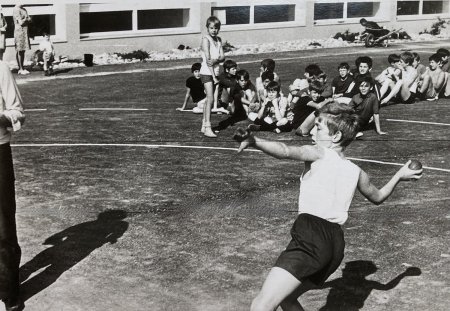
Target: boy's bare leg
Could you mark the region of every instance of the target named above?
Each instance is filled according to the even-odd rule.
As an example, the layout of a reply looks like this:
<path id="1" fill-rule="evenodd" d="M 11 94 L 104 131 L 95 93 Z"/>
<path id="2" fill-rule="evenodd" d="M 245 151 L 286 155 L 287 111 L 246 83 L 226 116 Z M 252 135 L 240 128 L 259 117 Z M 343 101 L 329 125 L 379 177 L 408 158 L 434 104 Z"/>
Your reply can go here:
<path id="1" fill-rule="evenodd" d="M 285 299 L 298 288 L 301 282 L 298 280 L 291 274 L 287 271 L 281 268 L 277 267 L 273 267 L 269 273 L 264 283 L 260 292 L 257 296 L 253 301 L 251 305 L 251 311 L 272 311 L 276 309 L 280 304 Z M 293 310 L 303 310 L 301 309 L 290 309 Z"/>
<path id="2" fill-rule="evenodd" d="M 411 93 L 409 89 L 409 87 L 406 83 L 406 81 L 403 81 L 400 91 L 401 97 L 403 101 L 407 101 L 411 95 Z"/>
<path id="3" fill-rule="evenodd" d="M 445 87 L 444 96 L 450 96 L 450 87 L 449 78 L 449 74 L 447 71 L 445 74 L 445 81 L 444 83 Z"/>
<path id="4" fill-rule="evenodd" d="M 425 93 L 426 93 L 429 87 L 429 84 L 432 83 L 431 78 L 429 75 L 425 75 L 423 78 L 421 85 L 419 89 L 419 92 L 424 94 Z"/>
<path id="5" fill-rule="evenodd" d="M 380 89 L 380 97 L 383 98 L 383 97 L 386 93 L 388 90 L 390 86 L 390 82 L 391 82 L 393 81 L 388 78 L 383 82 L 383 83 Z"/>

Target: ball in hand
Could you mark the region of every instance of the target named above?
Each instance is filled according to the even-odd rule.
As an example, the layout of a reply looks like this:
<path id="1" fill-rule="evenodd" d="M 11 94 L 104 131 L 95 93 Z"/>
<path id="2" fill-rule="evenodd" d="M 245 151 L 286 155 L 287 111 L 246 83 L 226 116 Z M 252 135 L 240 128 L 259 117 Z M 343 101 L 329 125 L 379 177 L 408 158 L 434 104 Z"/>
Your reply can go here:
<path id="1" fill-rule="evenodd" d="M 420 170 L 422 167 L 422 163 L 417 160 L 411 160 L 411 162 L 408 166 L 409 169 L 416 170 Z"/>
<path id="2" fill-rule="evenodd" d="M 238 142 L 242 142 L 243 141 L 249 137 L 250 133 L 248 129 L 238 128 L 235 133 L 233 137 L 234 140 Z"/>

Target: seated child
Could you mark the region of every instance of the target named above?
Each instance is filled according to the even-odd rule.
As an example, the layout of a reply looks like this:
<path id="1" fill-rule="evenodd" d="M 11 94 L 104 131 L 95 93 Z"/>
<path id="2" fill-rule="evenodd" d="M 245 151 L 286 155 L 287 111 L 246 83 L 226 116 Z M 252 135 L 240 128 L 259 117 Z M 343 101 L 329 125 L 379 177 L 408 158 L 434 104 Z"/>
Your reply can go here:
<path id="1" fill-rule="evenodd" d="M 234 88 L 237 83 L 236 79 L 237 63 L 232 60 L 225 60 L 222 66 L 224 71 L 218 75 L 218 87 L 217 91 L 215 101 L 217 101 L 217 108 L 212 110 L 212 112 L 219 112 L 228 114 L 229 112 L 227 109 L 232 99 L 230 96 L 231 89 Z"/>
<path id="2" fill-rule="evenodd" d="M 311 130 L 314 126 L 314 111 L 321 108 L 330 102 L 335 101 L 331 98 L 326 99 L 321 96 L 324 87 L 323 84 L 318 81 L 313 81 L 309 84 L 308 91 L 308 96 L 301 97 L 298 102 L 294 105 L 293 110 L 293 115 L 292 128 L 295 129 L 295 134 L 301 136 L 308 136 Z"/>
<path id="3" fill-rule="evenodd" d="M 304 76 L 307 80 L 309 83 L 315 79 L 322 71 L 318 65 L 316 64 L 311 64 L 306 66 L 304 72 Z"/>
<path id="4" fill-rule="evenodd" d="M 288 103 L 290 107 L 293 107 L 298 100 L 307 93 L 309 84 L 307 80 L 305 79 L 296 79 L 289 87 L 289 93 L 287 99 Z"/>
<path id="5" fill-rule="evenodd" d="M 348 63 L 344 62 L 338 65 L 338 69 L 339 75 L 333 79 L 332 84 L 333 99 L 338 102 L 348 104 L 352 98 L 351 93 L 351 87 L 353 84 L 353 76 L 350 72 L 350 67 Z"/>
<path id="6" fill-rule="evenodd" d="M 441 56 L 441 64 L 440 66 L 443 72 L 449 72 L 450 67 L 449 64 L 449 60 L 450 52 L 448 49 L 442 48 L 440 48 L 435 52 Z"/>
<path id="7" fill-rule="evenodd" d="M 287 159 L 304 162 L 304 170 L 301 175 L 300 192 L 298 203 L 298 214 L 291 230 L 292 238 L 285 250 L 281 253 L 269 273 L 259 293 L 252 302 L 250 311 L 265 310 L 275 310 L 280 306 L 285 310 L 303 310 L 298 300 L 299 295 L 309 289 L 322 286 L 329 276 L 337 270 L 344 258 L 345 248 L 344 234 L 342 228 L 348 217 L 348 211 L 357 188 L 366 199 L 375 204 L 380 204 L 390 196 L 400 181 L 417 180 L 421 177 L 422 170 L 413 170 L 408 167 L 411 161 L 402 166 L 389 181 L 380 190 L 373 184 L 366 172 L 347 159 L 344 153 L 346 148 L 354 139 L 357 129 L 357 118 L 348 106 L 337 103 L 331 103 L 318 111 L 312 136 L 314 145 L 292 146 L 276 141 L 270 141 L 251 135 L 239 144 L 238 154 L 251 146 L 273 157 L 284 161 Z"/>
<path id="8" fill-rule="evenodd" d="M 351 98 L 359 92 L 359 86 L 362 81 L 367 77 L 371 77 L 372 64 L 373 64 L 372 58 L 368 56 L 359 56 L 355 61 L 356 69 L 352 73 L 354 81 L 349 87 L 349 92 L 348 94 Z M 376 84 L 372 91 L 376 94 L 379 100 L 379 91 Z"/>
<path id="9" fill-rule="evenodd" d="M 400 90 L 397 95 L 396 100 L 405 104 L 410 104 L 414 102 L 416 97 L 417 86 L 415 82 L 416 82 L 417 78 L 417 71 L 412 65 L 414 61 L 414 56 L 411 52 L 405 51 L 400 54 L 400 61 L 399 65 L 402 70 L 402 84 Z"/>
<path id="10" fill-rule="evenodd" d="M 261 74 L 261 78 L 262 84 L 264 88 L 260 89 L 257 89 L 258 101 L 260 103 L 264 102 L 264 101 L 267 96 L 267 92 L 266 88 L 268 84 L 272 81 L 274 81 L 274 73 L 269 71 L 266 71 Z"/>
<path id="11" fill-rule="evenodd" d="M 388 61 L 390 65 L 378 75 L 374 80 L 380 84 L 381 84 L 380 93 L 381 100 L 380 105 L 386 104 L 393 98 L 395 98 L 400 90 L 402 83 L 402 68 L 400 65 L 400 56 L 396 54 L 390 54 L 388 57 Z M 389 94 L 387 92 L 390 90 Z"/>
<path id="12" fill-rule="evenodd" d="M 41 41 L 39 45 L 38 58 L 38 62 L 43 62 L 44 75 L 47 76 L 53 74 L 53 63 L 55 59 L 55 52 L 54 47 L 50 39 L 50 35 L 44 31 L 43 36 L 43 41 Z"/>
<path id="13" fill-rule="evenodd" d="M 327 82 L 327 76 L 324 72 L 320 71 L 320 72 L 315 78 L 315 80 L 319 81 L 323 86 L 323 91 L 321 95 L 321 96 L 325 98 L 329 98 L 332 97 L 333 93 L 333 91 L 331 83 Z"/>
<path id="14" fill-rule="evenodd" d="M 414 52 L 412 53 L 414 58 L 412 66 L 416 69 L 417 73 L 417 77 L 415 82 L 417 87 L 420 84 L 418 83 L 422 83 L 423 77 L 426 72 L 426 66 L 421 63 L 420 57 L 418 53 Z"/>
<path id="15" fill-rule="evenodd" d="M 429 67 L 426 68 L 426 72 L 422 75 L 417 87 L 417 95 L 420 99 L 425 100 L 432 101 L 437 99 L 440 92 L 444 89 L 445 85 L 444 86 L 445 78 L 445 74 L 440 67 L 441 59 L 441 55 L 435 53 L 429 57 Z"/>
<path id="16" fill-rule="evenodd" d="M 262 82 L 263 81 L 261 76 L 263 72 L 271 72 L 275 75 L 273 81 L 280 83 L 280 81 L 279 77 L 275 72 L 275 61 L 272 59 L 265 59 L 261 61 L 260 72 L 259 76 L 256 79 L 256 89 L 258 90 L 258 94 L 260 90 L 264 90 L 265 88 Z"/>
<path id="17" fill-rule="evenodd" d="M 249 117 L 249 113 L 255 113 L 259 110 L 259 105 L 256 101 L 256 89 L 250 80 L 249 74 L 247 70 L 242 69 L 236 72 L 236 77 L 237 83 L 230 93 L 232 98 L 231 109 L 231 116 L 224 120 L 220 121 L 218 125 L 211 129 L 216 133 L 217 133 L 238 122 L 245 120 Z"/>
<path id="18" fill-rule="evenodd" d="M 200 78 L 200 73 L 201 63 L 194 63 L 191 67 L 192 76 L 187 79 L 185 84 L 186 86 L 186 92 L 183 104 L 181 108 L 176 108 L 176 110 L 181 111 L 186 110 L 187 104 L 190 98 L 192 98 L 192 102 L 196 105 L 195 106 L 192 111 L 195 113 L 203 113 L 203 107 L 206 100 L 206 96 L 203 84 Z"/>
<path id="19" fill-rule="evenodd" d="M 288 128 L 282 127 L 288 123 L 287 119 L 284 117 L 286 116 L 287 102 L 286 98 L 280 95 L 280 85 L 277 81 L 272 81 L 266 86 L 267 92 L 267 96 L 264 102 L 262 103 L 257 115 L 257 117 L 254 121 L 254 124 L 250 124 L 248 128 L 253 131 L 274 131 L 278 133 L 282 131 L 288 131 Z"/>
<path id="20" fill-rule="evenodd" d="M 369 129 L 370 121 L 373 117 L 376 132 L 380 135 L 385 135 L 386 133 L 381 131 L 380 125 L 379 112 L 379 103 L 377 98 L 375 94 L 371 90 L 374 85 L 374 80 L 370 77 L 366 76 L 361 82 L 359 86 L 360 92 L 354 96 L 349 104 L 349 107 L 354 109 L 359 118 L 358 122 L 359 124 L 359 132 L 357 135 L 357 137 L 363 136 L 362 131 Z"/>

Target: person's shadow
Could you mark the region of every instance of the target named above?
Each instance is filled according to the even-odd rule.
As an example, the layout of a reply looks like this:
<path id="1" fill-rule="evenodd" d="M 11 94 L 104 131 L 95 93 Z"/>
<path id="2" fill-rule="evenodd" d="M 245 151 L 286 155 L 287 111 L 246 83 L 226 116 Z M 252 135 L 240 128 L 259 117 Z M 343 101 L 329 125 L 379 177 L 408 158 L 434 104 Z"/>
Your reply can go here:
<path id="1" fill-rule="evenodd" d="M 97 219 L 72 226 L 46 239 L 43 244 L 46 245 L 53 245 L 38 254 L 20 268 L 21 288 L 21 297 L 25 301 L 46 288 L 56 281 L 63 273 L 87 257 L 91 252 L 107 243 L 115 243 L 124 233 L 128 228 L 128 222 L 122 220 L 127 217 L 127 213 L 122 210 L 108 210 L 98 214 Z M 44 270 L 30 278 L 31 275 L 44 267 Z"/>
<path id="2" fill-rule="evenodd" d="M 360 260 L 356 261 L 347 262 L 342 272 L 342 277 L 325 283 L 319 288 L 331 288 L 327 297 L 326 305 L 318 309 L 321 311 L 329 311 L 333 310 L 352 311 L 360 310 L 364 305 L 365 301 L 373 290 L 378 290 L 385 291 L 390 290 L 396 287 L 405 276 L 417 276 L 421 274 L 420 268 L 414 267 L 409 267 L 402 273 L 397 276 L 386 284 L 366 279 L 366 277 L 374 273 L 378 270 L 375 264 L 371 261 Z"/>

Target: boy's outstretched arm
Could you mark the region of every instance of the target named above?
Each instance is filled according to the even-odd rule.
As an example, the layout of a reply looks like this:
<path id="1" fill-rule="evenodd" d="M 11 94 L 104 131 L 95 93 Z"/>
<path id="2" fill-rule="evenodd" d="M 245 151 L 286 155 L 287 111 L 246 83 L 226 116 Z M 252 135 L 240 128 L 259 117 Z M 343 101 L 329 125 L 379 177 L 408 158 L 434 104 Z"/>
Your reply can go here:
<path id="1" fill-rule="evenodd" d="M 362 170 L 361 170 L 358 182 L 358 190 L 370 201 L 375 204 L 380 204 L 384 201 L 391 195 L 397 184 L 401 181 L 416 180 L 421 178 L 423 169 L 417 170 L 413 170 L 407 167 L 411 163 L 410 159 L 401 169 L 397 171 L 391 179 L 380 189 L 371 183 L 369 176 Z"/>
<path id="2" fill-rule="evenodd" d="M 270 141 L 260 138 L 254 136 L 250 133 L 249 137 L 242 141 L 238 150 L 238 154 L 249 147 L 253 147 L 262 151 L 267 154 L 279 159 L 290 159 L 304 161 L 309 161 L 311 162 L 319 159 L 323 156 L 324 152 L 320 147 L 311 145 L 299 146 L 289 146 L 285 144 L 280 142 Z"/>

